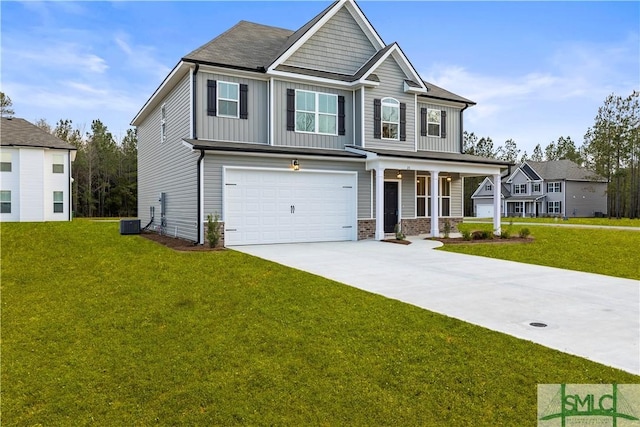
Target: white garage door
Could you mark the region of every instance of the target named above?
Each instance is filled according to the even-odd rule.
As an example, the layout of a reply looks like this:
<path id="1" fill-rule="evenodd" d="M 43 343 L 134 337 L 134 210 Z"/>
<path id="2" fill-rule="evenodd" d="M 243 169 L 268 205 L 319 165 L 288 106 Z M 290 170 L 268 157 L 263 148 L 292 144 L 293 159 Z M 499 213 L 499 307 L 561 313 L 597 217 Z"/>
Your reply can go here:
<path id="1" fill-rule="evenodd" d="M 357 174 L 349 172 L 344 173 L 328 172 L 280 170 L 264 170 L 233 168 L 224 168 L 224 213 L 225 245 L 237 245 L 356 240 L 356 196 Z"/>
<path id="2" fill-rule="evenodd" d="M 476 208 L 476 217 L 482 218 L 489 217 L 493 217 L 494 209 L 493 205 L 477 205 Z"/>

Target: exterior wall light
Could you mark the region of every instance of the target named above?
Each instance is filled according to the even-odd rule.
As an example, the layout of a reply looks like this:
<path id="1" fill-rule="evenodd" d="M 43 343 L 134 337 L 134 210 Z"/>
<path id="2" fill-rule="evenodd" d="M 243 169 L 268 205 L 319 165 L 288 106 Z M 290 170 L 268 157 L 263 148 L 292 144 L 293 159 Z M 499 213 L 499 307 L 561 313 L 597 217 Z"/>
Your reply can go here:
<path id="1" fill-rule="evenodd" d="M 401 171 L 398 171 L 397 176 L 396 174 L 397 179 L 402 179 L 402 175 Z"/>
<path id="2" fill-rule="evenodd" d="M 299 163 L 297 159 L 295 159 L 291 161 L 292 168 L 294 171 L 298 171 L 300 168 L 300 167 Z"/>

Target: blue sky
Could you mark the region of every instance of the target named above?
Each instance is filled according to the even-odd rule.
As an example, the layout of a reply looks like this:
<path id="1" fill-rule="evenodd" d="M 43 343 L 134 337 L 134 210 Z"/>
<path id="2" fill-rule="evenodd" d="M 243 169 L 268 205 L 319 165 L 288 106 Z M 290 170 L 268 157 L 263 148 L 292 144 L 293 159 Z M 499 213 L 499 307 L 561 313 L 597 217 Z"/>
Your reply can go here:
<path id="1" fill-rule="evenodd" d="M 611 93 L 626 96 L 640 87 L 640 2 L 419 2 L 360 1 L 359 5 L 386 43 L 397 42 L 424 79 L 477 102 L 477 106 L 465 111 L 465 129 L 479 136 L 490 136 L 498 146 L 511 137 L 530 154 L 536 144 L 546 145 L 560 136 L 570 136 L 579 145 L 607 95 Z M 296 30 L 331 2 L 222 2 L 208 1 L 186 2 L 66 2 L 1 1 L 1 90 L 12 98 L 16 115 L 32 121 L 43 118 L 53 125 L 60 119 L 72 119 L 75 125 L 89 131 L 92 119 L 101 119 L 117 138 L 124 135 L 132 118 L 180 58 L 242 20 Z"/>

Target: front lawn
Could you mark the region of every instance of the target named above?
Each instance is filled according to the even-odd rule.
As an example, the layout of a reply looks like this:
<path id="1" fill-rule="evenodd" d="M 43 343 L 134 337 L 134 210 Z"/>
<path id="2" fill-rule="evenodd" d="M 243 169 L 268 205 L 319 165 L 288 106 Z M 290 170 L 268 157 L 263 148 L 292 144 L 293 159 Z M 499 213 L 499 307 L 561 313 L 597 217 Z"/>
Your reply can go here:
<path id="1" fill-rule="evenodd" d="M 178 253 L 138 236 L 119 236 L 117 223 L 96 223 L 77 219 L 71 223 L 2 224 L 2 334 L 1 395 L 2 425 L 78 426 L 83 425 L 363 425 L 496 426 L 535 425 L 537 383 L 638 383 L 640 377 L 563 353 L 233 251 Z"/>
<path id="2" fill-rule="evenodd" d="M 636 218 L 635 219 L 623 218 L 619 219 L 613 218 L 579 218 L 569 217 L 565 220 L 561 218 L 546 218 L 540 217 L 536 218 L 522 217 L 510 217 L 508 218 L 502 218 L 502 223 L 507 225 L 510 220 L 516 223 L 553 223 L 569 225 L 588 225 L 611 226 L 640 227 L 640 219 Z M 467 221 L 492 223 L 492 218 L 467 218 Z"/>
<path id="3" fill-rule="evenodd" d="M 488 245 L 484 244 L 464 245 L 466 244 L 446 245 L 440 249 L 445 251 L 490 257 L 528 263 L 640 280 L 640 232 L 610 229 L 594 229 L 527 225 L 510 225 L 504 222 L 501 230 L 510 230 L 512 236 L 517 236 L 521 228 L 529 228 L 534 243 L 522 244 Z M 459 226 L 459 230 L 491 230 L 492 226 L 488 224 L 464 223 Z"/>

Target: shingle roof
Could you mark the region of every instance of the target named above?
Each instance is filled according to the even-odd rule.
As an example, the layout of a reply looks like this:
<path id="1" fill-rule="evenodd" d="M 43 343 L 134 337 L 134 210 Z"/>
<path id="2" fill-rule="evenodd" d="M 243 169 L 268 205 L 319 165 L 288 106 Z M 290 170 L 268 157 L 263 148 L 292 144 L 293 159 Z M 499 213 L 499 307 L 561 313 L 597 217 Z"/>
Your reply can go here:
<path id="1" fill-rule="evenodd" d="M 555 161 L 538 162 L 528 161 L 526 162 L 537 172 L 539 176 L 545 180 L 563 180 L 561 179 L 572 181 L 588 181 L 607 182 L 606 178 L 600 176 L 594 172 L 580 166 L 569 160 L 557 160 Z"/>
<path id="2" fill-rule="evenodd" d="M 432 98 L 437 99 L 457 101 L 473 105 L 477 104 L 475 102 L 463 97 L 446 90 L 436 85 L 423 80 L 423 82 L 429 91 L 425 94 L 418 95 L 419 99 L 424 97 L 425 98 Z"/>
<path id="3" fill-rule="evenodd" d="M 233 152 L 283 154 L 300 156 L 307 155 L 327 157 L 335 157 L 360 159 L 365 157 L 362 155 L 341 150 L 331 149 L 321 149 L 302 147 L 280 146 L 275 146 L 255 143 L 233 142 L 206 140 L 182 139 L 196 150 Z"/>
<path id="4" fill-rule="evenodd" d="M 22 118 L 5 118 L 3 117 L 0 122 L 0 145 L 5 146 L 19 146 L 38 147 L 60 149 L 77 150 L 74 146 L 50 134 Z"/>
<path id="5" fill-rule="evenodd" d="M 450 152 L 422 151 L 415 152 L 395 150 L 375 149 L 367 147 L 363 148 L 358 146 L 347 146 L 350 148 L 373 153 L 383 156 L 417 159 L 433 160 L 452 161 L 468 163 L 487 164 L 497 165 L 506 167 L 513 164 L 510 162 L 491 158 L 487 158 L 473 155 Z"/>
<path id="6" fill-rule="evenodd" d="M 282 46 L 286 44 L 294 31 L 244 21 L 240 22 L 225 32 L 187 55 L 182 59 L 188 62 L 197 62 L 265 72 L 263 71 L 278 57 Z"/>

